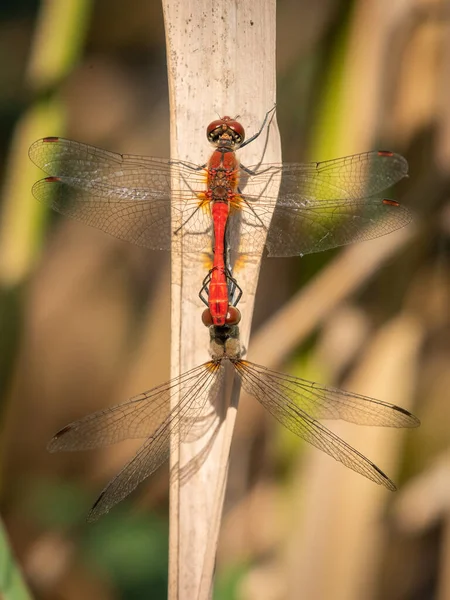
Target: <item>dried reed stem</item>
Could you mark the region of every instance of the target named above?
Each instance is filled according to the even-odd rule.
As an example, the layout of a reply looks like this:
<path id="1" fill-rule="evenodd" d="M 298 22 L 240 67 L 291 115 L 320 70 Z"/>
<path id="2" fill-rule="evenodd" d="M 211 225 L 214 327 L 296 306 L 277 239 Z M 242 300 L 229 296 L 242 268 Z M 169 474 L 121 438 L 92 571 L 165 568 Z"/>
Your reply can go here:
<path id="1" fill-rule="evenodd" d="M 171 158 L 204 164 L 210 152 L 205 137 L 206 126 L 219 115 L 239 116 L 248 136 L 255 132 L 275 100 L 275 1 L 269 0 L 194 1 L 165 0 L 163 4 L 166 31 L 171 111 Z M 231 394 L 229 390 L 224 395 L 225 408 L 215 405 L 216 417 L 213 425 L 195 442 L 179 444 L 173 439 L 171 459 L 171 503 L 169 593 L 171 599 L 208 599 L 211 594 L 216 550 L 227 474 L 229 450 L 236 411 L 238 391 L 233 394 L 234 408 L 229 410 Z M 202 362 L 207 358 L 208 334 L 200 319 L 202 306 L 196 294 L 206 273 L 205 261 L 200 257 L 172 252 L 172 377 Z M 259 259 L 239 273 L 239 281 L 244 293 L 240 306 L 243 317 L 241 331 L 243 343 L 247 346 L 259 268 Z M 257 164 L 262 154 L 265 140 L 263 135 L 241 153 L 240 159 L 247 165 Z M 277 130 L 274 122 L 264 157 L 268 163 L 280 160 Z"/>

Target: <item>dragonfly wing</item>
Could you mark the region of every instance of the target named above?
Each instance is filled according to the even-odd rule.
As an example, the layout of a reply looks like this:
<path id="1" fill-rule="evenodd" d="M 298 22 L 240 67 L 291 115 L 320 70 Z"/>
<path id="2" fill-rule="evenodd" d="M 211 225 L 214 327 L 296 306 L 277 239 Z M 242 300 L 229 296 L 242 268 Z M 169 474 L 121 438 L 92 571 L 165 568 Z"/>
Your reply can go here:
<path id="1" fill-rule="evenodd" d="M 268 212 L 273 212 L 267 239 L 268 256 L 292 256 L 321 251 L 358 241 L 368 240 L 387 234 L 408 224 L 412 220 L 409 211 L 397 203 L 376 195 L 406 176 L 408 171 L 407 161 L 400 155 L 389 152 L 370 152 L 319 163 L 274 165 L 262 165 L 259 172 L 247 177 L 244 193 L 247 203 L 243 210 L 264 216 Z M 258 196 L 254 192 L 256 187 L 270 189 L 279 181 L 279 193 Z"/>
<path id="2" fill-rule="evenodd" d="M 64 176 L 89 179 L 96 178 L 118 182 L 128 183 L 136 181 L 136 173 L 141 182 L 147 187 L 152 187 L 164 190 L 167 189 L 167 173 L 184 173 L 189 180 L 202 181 L 204 184 L 203 170 L 196 165 L 185 161 L 180 162 L 167 159 L 116 153 L 98 148 L 87 144 L 59 137 L 50 137 L 38 140 L 29 147 L 29 156 L 32 162 L 50 176 Z"/>
<path id="3" fill-rule="evenodd" d="M 327 250 L 352 243 L 374 239 L 390 233 L 407 225 L 412 219 L 410 212 L 405 207 L 382 198 L 361 198 L 351 200 L 336 200 L 308 201 L 302 206 L 294 205 L 290 206 L 276 205 L 266 243 L 269 256 L 284 256 L 303 255 Z"/>
<path id="4" fill-rule="evenodd" d="M 312 196 L 318 200 L 334 198 L 354 198 L 377 195 L 381 192 L 390 187 L 408 175 L 408 163 L 403 156 L 389 151 L 373 151 L 320 162 L 298 163 L 263 164 L 256 167 L 250 167 L 241 176 L 243 191 L 254 196 L 255 185 L 260 189 L 266 182 L 281 179 L 280 200 L 286 194 L 296 194 L 299 198 L 303 196 L 308 197 Z"/>
<path id="5" fill-rule="evenodd" d="M 128 439 L 138 439 L 148 437 L 158 430 L 162 423 L 169 423 L 178 425 L 184 411 L 192 408 L 192 399 L 204 388 L 209 388 L 215 374 L 203 364 L 170 381 L 132 398 L 126 402 L 95 412 L 69 424 L 60 430 L 49 443 L 48 448 L 49 452 L 87 450 L 107 446 Z M 170 402 L 171 394 L 179 393 L 179 403 L 170 414 Z"/>
<path id="6" fill-rule="evenodd" d="M 192 431 L 205 410 L 208 400 L 212 400 L 223 377 L 223 369 L 215 363 L 210 362 L 193 369 L 169 382 L 133 398 L 128 402 L 94 413 L 67 426 L 55 435 L 48 447 L 51 452 L 62 451 L 84 450 L 104 446 L 126 439 L 148 437 L 134 457 L 104 489 L 89 515 L 89 520 L 95 520 L 135 489 L 137 485 L 154 472 L 168 458 L 171 434 L 177 432 L 181 441 L 186 441 L 192 437 Z M 172 394 L 178 394 L 178 403 L 171 411 L 169 403 Z"/>
<path id="7" fill-rule="evenodd" d="M 170 427 L 163 427 L 161 430 L 155 433 L 155 437 L 149 438 L 142 446 L 132 460 L 128 462 L 125 466 L 104 489 L 94 504 L 88 516 L 88 521 L 95 521 L 130 494 L 141 482 L 149 476 L 161 465 L 168 459 L 170 446 Z"/>
<path id="8" fill-rule="evenodd" d="M 345 442 L 312 417 L 301 407 L 303 399 L 300 393 L 296 403 L 292 399 L 292 388 L 287 384 L 288 393 L 283 382 L 271 376 L 274 372 L 268 372 L 263 368 L 246 361 L 235 362 L 235 367 L 241 378 L 244 389 L 253 396 L 281 423 L 291 431 L 312 445 L 326 453 L 349 468 L 375 482 L 382 485 L 391 490 L 396 489 L 394 484 L 375 464 Z M 347 412 L 342 409 L 340 418 L 345 418 Z M 317 412 L 321 413 L 330 412 L 326 408 Z"/>
<path id="9" fill-rule="evenodd" d="M 412 428 L 420 425 L 419 419 L 402 407 L 365 396 L 326 386 L 300 378 L 274 371 L 262 366 L 253 364 L 249 365 L 245 360 L 242 369 L 250 369 L 251 376 L 256 381 L 259 377 L 279 395 L 286 397 L 289 401 L 315 419 L 339 419 L 359 425 L 392 427 L 399 428 Z"/>
<path id="10" fill-rule="evenodd" d="M 173 215 L 171 211 L 178 213 L 177 219 L 180 223 L 189 222 L 188 232 L 198 234 L 190 239 L 188 251 L 203 249 L 207 239 L 206 233 L 211 226 L 211 219 L 208 211 L 200 207 L 201 203 L 199 196 L 205 185 L 204 172 L 187 163 L 172 163 L 168 160 L 117 154 L 62 138 L 46 138 L 36 142 L 30 147 L 29 154 L 32 161 L 50 175 L 33 185 L 33 196 L 56 211 L 106 232 L 120 239 L 151 249 L 170 249 L 172 236 L 171 225 Z M 178 180 L 180 184 L 175 188 L 173 182 Z"/>

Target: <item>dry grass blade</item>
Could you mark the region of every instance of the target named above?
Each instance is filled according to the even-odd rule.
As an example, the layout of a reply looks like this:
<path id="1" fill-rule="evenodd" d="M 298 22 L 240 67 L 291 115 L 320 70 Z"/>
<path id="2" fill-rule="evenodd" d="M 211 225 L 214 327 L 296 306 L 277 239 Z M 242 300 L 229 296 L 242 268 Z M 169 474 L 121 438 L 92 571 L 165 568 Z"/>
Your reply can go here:
<path id="1" fill-rule="evenodd" d="M 275 102 L 275 2 L 254 0 L 211 3 L 205 0 L 192 4 L 177 0 L 167 0 L 163 3 L 166 32 L 171 112 L 171 158 L 203 165 L 209 156 L 205 134 L 206 125 L 219 115 L 239 116 L 248 138 L 257 131 L 265 115 Z M 236 410 L 229 410 L 230 402 L 236 407 L 239 390 L 235 388 L 218 397 L 215 408 L 220 429 L 212 426 L 208 437 L 189 444 L 174 442 L 171 456 L 171 508 L 169 572 L 169 599 L 210 599 L 228 464 L 229 451 Z M 197 280 L 199 289 L 206 273 L 204 263 L 173 251 L 172 258 L 172 377 L 205 361 L 208 335 L 200 319 L 202 306 L 197 296 L 192 294 Z M 242 318 L 241 334 L 243 343 L 247 346 L 260 263 L 257 255 L 240 275 L 239 284 L 246 292 L 240 303 Z M 238 155 L 244 165 L 258 164 L 264 154 L 264 162 L 279 163 L 280 155 L 276 123 L 272 121 L 269 137 L 261 136 Z M 188 479 L 180 475 L 200 454 L 202 461 Z M 176 230 L 180 223 L 174 222 L 171 226 Z M 174 183 L 179 190 L 184 182 Z M 224 383 L 230 385 L 228 377 Z"/>

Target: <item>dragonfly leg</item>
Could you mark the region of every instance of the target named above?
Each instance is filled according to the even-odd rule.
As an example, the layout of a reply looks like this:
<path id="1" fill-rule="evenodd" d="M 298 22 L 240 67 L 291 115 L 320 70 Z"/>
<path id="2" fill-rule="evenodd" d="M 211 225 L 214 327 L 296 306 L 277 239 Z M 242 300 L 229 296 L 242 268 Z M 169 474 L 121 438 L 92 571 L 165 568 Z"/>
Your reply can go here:
<path id="1" fill-rule="evenodd" d="M 251 169 L 247 167 L 241 163 L 240 168 L 246 173 L 253 176 L 262 174 L 274 169 L 274 168 L 273 164 L 264 169 L 260 171 L 253 169 Z M 257 167 L 262 163 L 258 163 L 259 164 L 255 166 Z M 277 171 L 278 170 L 280 168 L 276 167 Z"/>
<path id="2" fill-rule="evenodd" d="M 259 130 L 256 133 L 241 144 L 240 148 L 242 148 L 252 142 L 259 137 L 263 130 L 267 122 L 270 115 L 272 115 L 269 122 L 269 126 L 274 116 L 276 107 L 275 103 L 274 106 L 268 111 L 267 111 L 261 126 Z"/>
<path id="3" fill-rule="evenodd" d="M 180 227 L 175 230 L 174 229 L 173 235 L 178 235 L 178 234 L 183 227 L 187 225 L 187 224 L 190 220 L 192 218 L 196 215 L 199 210 L 201 206 L 201 202 L 191 214 L 180 226 Z M 182 181 L 191 192 L 198 197 L 200 192 L 196 192 L 189 184 L 187 180 L 183 177 L 182 176 Z M 204 167 L 200 167 L 199 170 L 203 168 Z M 193 169 L 196 170 L 198 169 Z"/>
<path id="4" fill-rule="evenodd" d="M 206 306 L 209 306 L 208 300 L 209 296 L 209 284 L 211 280 L 211 270 L 206 276 L 202 282 L 202 286 L 199 293 L 199 297 Z"/>
<path id="5" fill-rule="evenodd" d="M 169 165 L 174 166 L 181 165 L 191 170 L 196 172 L 205 169 L 207 166 L 207 162 L 203 165 L 196 166 L 190 163 L 184 161 L 174 160 L 169 160 L 168 163 Z"/>
<path id="6" fill-rule="evenodd" d="M 238 284 L 236 279 L 232 275 L 231 271 L 227 267 L 226 272 L 226 277 L 230 285 L 229 288 L 229 294 L 230 304 L 233 306 L 237 306 L 241 298 L 243 293 L 241 288 Z M 236 292 L 237 290 L 237 298 L 233 298 Z"/>

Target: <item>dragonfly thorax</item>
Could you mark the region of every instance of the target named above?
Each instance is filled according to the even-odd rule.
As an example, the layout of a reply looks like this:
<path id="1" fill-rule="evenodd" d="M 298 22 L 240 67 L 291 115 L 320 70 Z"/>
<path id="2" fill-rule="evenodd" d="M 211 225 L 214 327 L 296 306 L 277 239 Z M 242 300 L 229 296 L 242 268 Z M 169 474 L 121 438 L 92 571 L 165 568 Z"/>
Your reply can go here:
<path id="1" fill-rule="evenodd" d="M 241 357 L 241 347 L 239 337 L 239 329 L 237 325 L 226 325 L 224 326 L 212 326 L 209 328 L 210 332 L 210 352 L 212 360 L 216 361 L 220 361 L 224 359 L 228 359 L 231 361 L 238 361 Z"/>

